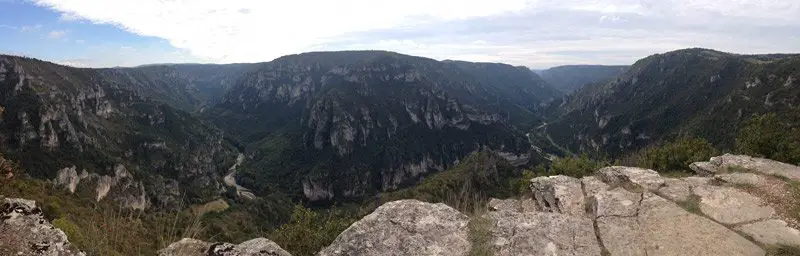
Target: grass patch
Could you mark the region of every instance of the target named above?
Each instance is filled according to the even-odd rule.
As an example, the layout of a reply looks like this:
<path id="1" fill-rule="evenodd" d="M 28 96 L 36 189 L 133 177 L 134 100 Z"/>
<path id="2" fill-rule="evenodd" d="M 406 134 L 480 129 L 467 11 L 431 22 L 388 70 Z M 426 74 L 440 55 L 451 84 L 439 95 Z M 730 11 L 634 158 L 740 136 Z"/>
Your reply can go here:
<path id="1" fill-rule="evenodd" d="M 800 182 L 794 181 L 788 181 L 788 183 L 791 189 L 791 193 L 792 197 L 796 200 L 800 199 Z M 800 204 L 795 204 L 790 207 L 789 213 L 790 217 L 795 219 L 796 220 L 800 220 Z"/>
<path id="2" fill-rule="evenodd" d="M 194 205 L 190 206 L 190 210 L 194 215 L 201 216 L 205 215 L 206 213 L 215 212 L 222 212 L 230 207 L 226 201 L 222 199 L 216 199 L 218 200 L 211 201 L 204 204 L 198 205 Z"/>
<path id="3" fill-rule="evenodd" d="M 800 247 L 794 246 L 782 245 L 779 245 L 775 246 L 770 246 L 766 248 L 767 250 L 767 255 L 774 256 L 800 256 Z"/>
<path id="4" fill-rule="evenodd" d="M 687 211 L 695 214 L 702 215 L 702 213 L 700 207 L 700 197 L 696 195 L 692 195 L 687 198 L 687 199 L 683 201 L 678 202 L 676 203 Z"/>
<path id="5" fill-rule="evenodd" d="M 493 255 L 493 248 L 491 244 L 493 221 L 484 215 L 479 216 L 473 216 L 468 224 L 469 230 L 469 237 L 471 244 L 469 255 L 472 256 L 489 256 Z"/>

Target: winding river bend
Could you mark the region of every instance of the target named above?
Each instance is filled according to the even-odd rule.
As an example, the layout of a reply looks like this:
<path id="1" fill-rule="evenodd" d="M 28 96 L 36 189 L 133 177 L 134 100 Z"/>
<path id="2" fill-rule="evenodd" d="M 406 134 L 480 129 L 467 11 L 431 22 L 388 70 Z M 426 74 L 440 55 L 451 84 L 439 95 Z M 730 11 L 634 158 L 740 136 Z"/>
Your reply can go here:
<path id="1" fill-rule="evenodd" d="M 222 179 L 227 186 L 235 188 L 237 196 L 242 197 L 246 199 L 255 199 L 256 197 L 250 190 L 236 183 L 235 175 L 237 171 L 237 167 L 243 162 L 245 158 L 244 154 L 239 153 L 236 160 L 235 164 L 229 168 L 229 173 Z"/>

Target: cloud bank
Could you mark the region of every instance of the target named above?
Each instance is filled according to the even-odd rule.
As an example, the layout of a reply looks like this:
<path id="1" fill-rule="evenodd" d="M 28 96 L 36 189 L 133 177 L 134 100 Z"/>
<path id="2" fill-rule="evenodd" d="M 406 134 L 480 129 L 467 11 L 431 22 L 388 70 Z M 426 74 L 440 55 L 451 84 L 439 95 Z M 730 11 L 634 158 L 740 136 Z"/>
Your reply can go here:
<path id="1" fill-rule="evenodd" d="M 224 0 L 32 0 L 36 4 L 58 11 L 65 20 L 77 20 L 114 25 L 135 34 L 165 39 L 172 45 L 200 59 L 217 63 L 267 61 L 283 55 L 321 50 L 378 49 L 442 59 L 503 62 L 537 68 L 563 64 L 590 63 L 627 64 L 650 54 L 689 47 L 705 47 L 740 53 L 800 52 L 800 0 L 580 0 L 413 0 L 397 1 L 369 0 Z"/>

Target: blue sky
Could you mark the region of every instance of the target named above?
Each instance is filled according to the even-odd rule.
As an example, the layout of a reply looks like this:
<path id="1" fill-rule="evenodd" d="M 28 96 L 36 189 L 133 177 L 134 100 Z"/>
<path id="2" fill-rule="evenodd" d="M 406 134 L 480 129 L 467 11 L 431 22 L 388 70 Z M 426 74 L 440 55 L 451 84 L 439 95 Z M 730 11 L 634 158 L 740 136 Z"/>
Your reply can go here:
<path id="1" fill-rule="evenodd" d="M 320 50 L 387 50 L 439 59 L 498 62 L 540 68 L 568 64 L 627 64 L 651 54 L 691 47 L 703 47 L 738 53 L 800 52 L 800 1 L 794 0 L 435 0 L 336 0 L 45 0 L 0 0 L 0 32 L 3 36 L 0 53 L 30 56 L 69 65 L 87 67 L 129 66 L 153 63 L 179 63 L 186 62 L 223 63 L 268 61 L 283 55 Z"/>
<path id="2" fill-rule="evenodd" d="M 141 36 L 108 24 L 98 24 L 59 13 L 54 10 L 38 6 L 30 2 L 13 0 L 0 0 L 0 32 L 5 36 L 0 45 L 0 53 L 5 54 L 23 55 L 75 66 L 103 67 L 112 66 L 130 66 L 157 62 L 161 63 L 170 62 L 202 62 L 202 60 L 189 54 L 184 50 L 171 46 L 168 41 L 157 37 Z"/>

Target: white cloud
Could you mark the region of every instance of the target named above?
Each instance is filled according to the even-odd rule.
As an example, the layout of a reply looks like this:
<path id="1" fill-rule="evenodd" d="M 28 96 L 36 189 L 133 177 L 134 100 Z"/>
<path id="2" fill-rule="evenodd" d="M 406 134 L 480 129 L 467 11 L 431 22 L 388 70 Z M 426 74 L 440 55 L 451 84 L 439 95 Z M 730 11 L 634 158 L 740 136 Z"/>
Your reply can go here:
<path id="1" fill-rule="evenodd" d="M 72 22 L 80 20 L 80 17 L 74 14 L 70 13 L 61 13 L 58 20 L 68 22 Z"/>
<path id="2" fill-rule="evenodd" d="M 48 31 L 47 38 L 50 39 L 60 39 L 64 37 L 65 37 L 68 32 L 65 30 L 54 30 L 49 32 Z"/>
<path id="3" fill-rule="evenodd" d="M 304 0 L 286 1 L 240 0 L 224 1 L 213 0 L 179 1 L 142 0 L 138 1 L 117 0 L 37 0 L 36 3 L 98 23 L 107 23 L 116 25 L 138 34 L 163 38 L 176 47 L 190 50 L 195 55 L 217 61 L 261 61 L 304 50 L 344 33 L 363 31 L 445 20 L 451 20 L 502 14 L 506 12 L 519 10 L 525 8 L 526 0 L 465 1 L 461 0 L 440 0 L 436 1 L 420 0 L 393 1 L 357 0 L 323 1 Z"/>
<path id="4" fill-rule="evenodd" d="M 173 50 L 165 51 L 154 45 L 146 45 L 139 47 L 122 46 L 113 44 L 102 44 L 98 45 L 92 44 L 86 44 L 86 52 L 78 54 L 72 53 L 72 56 L 54 61 L 57 63 L 77 67 L 127 67 L 136 66 L 144 64 L 163 63 L 197 63 L 202 61 L 192 56 L 187 52 L 183 50 Z"/>
<path id="5" fill-rule="evenodd" d="M 23 26 L 19 28 L 21 32 L 28 32 L 37 31 L 42 28 L 42 25 L 32 25 L 28 26 Z"/>
<path id="6" fill-rule="evenodd" d="M 0 28 L 7 29 L 16 30 L 19 29 L 15 26 L 0 24 Z"/>
<path id="7" fill-rule="evenodd" d="M 437 58 L 463 58 L 468 60 L 497 61 L 533 66 L 568 63 L 629 63 L 645 55 L 685 47 L 701 46 L 741 52 L 800 51 L 800 43 L 795 35 L 800 27 L 800 1 L 794 0 L 531 0 L 391 0 L 283 0 L 173 0 L 30 0 L 61 12 L 61 16 L 117 26 L 133 33 L 165 39 L 176 48 L 183 49 L 195 57 L 213 62 L 244 62 L 267 61 L 283 55 L 313 50 L 372 49 L 391 50 Z"/>

